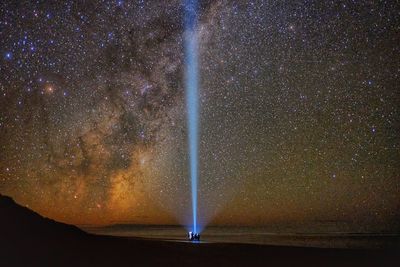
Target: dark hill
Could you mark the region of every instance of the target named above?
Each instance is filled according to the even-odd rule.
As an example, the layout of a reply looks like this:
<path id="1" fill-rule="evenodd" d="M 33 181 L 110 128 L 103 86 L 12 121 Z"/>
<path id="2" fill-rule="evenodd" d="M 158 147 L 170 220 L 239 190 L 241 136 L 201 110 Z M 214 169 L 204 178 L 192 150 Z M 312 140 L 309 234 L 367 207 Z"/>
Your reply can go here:
<path id="1" fill-rule="evenodd" d="M 0 195 L 0 266 L 110 266 L 114 267 L 119 266 L 216 266 L 339 266 L 398 266 L 399 258 L 398 250 L 356 250 L 280 247 L 256 245 L 236 244 L 211 244 L 203 243 L 199 244 L 138 239 L 98 236 L 85 233 L 77 227 L 61 223 L 45 218 L 34 212 L 15 203 L 11 198 Z"/>
<path id="2" fill-rule="evenodd" d="M 0 234 L 2 238 L 22 240 L 27 237 L 44 239 L 47 238 L 51 238 L 55 236 L 61 237 L 63 236 L 68 238 L 87 235 L 87 233 L 78 228 L 78 227 L 62 223 L 43 217 L 35 212 L 25 207 L 23 207 L 14 202 L 12 198 L 6 196 L 0 195 L 0 212 L 1 216 L 0 225 Z"/>

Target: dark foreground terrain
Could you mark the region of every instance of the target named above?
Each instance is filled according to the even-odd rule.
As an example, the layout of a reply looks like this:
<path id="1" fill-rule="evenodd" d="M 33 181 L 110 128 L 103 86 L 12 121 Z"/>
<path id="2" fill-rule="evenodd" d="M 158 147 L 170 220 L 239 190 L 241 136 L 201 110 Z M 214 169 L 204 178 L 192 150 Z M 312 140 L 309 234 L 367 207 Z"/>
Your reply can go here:
<path id="1" fill-rule="evenodd" d="M 11 198 L 0 195 L 0 266 L 143 266 L 283 266 L 400 266 L 400 252 L 397 247 L 390 250 L 362 250 L 280 247 L 257 245 L 235 244 L 197 244 L 178 242 L 172 242 L 125 238 L 99 236 L 88 234 L 76 227 L 56 222 L 42 217 L 36 213 L 15 203 Z"/>

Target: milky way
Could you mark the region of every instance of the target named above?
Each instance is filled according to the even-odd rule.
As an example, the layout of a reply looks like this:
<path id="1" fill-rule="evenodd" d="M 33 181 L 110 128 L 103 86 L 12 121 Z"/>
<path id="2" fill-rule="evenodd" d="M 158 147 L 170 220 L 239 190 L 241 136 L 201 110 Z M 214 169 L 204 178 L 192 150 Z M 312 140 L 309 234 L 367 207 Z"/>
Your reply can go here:
<path id="1" fill-rule="evenodd" d="M 198 28 L 201 81 L 200 92 L 199 217 L 204 223 L 264 225 L 280 222 L 310 223 L 323 221 L 336 222 L 338 231 L 347 227 L 362 231 L 395 231 L 400 216 L 399 139 L 399 5 L 394 1 L 369 2 L 307 1 L 202 1 Z M 95 224 L 122 222 L 147 223 L 189 223 L 191 215 L 188 169 L 186 113 L 184 88 L 183 7 L 181 1 L 92 1 L 83 3 L 71 1 L 2 1 L 0 11 L 0 191 L 47 216 L 72 223 Z"/>

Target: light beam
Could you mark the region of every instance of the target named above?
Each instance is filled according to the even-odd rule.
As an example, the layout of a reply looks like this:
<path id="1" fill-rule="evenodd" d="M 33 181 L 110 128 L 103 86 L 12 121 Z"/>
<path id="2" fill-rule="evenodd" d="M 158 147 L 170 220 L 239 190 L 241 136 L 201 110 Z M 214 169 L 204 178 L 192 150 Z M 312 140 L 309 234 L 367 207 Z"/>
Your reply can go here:
<path id="1" fill-rule="evenodd" d="M 198 0 L 185 0 L 185 61 L 185 82 L 186 100 L 187 112 L 188 134 L 189 158 L 191 186 L 192 203 L 193 227 L 193 232 L 198 233 L 197 216 L 197 198 L 198 176 L 198 133 L 199 129 L 198 125 L 199 115 L 198 92 L 198 83 L 199 79 L 198 66 L 198 47 L 197 24 Z"/>

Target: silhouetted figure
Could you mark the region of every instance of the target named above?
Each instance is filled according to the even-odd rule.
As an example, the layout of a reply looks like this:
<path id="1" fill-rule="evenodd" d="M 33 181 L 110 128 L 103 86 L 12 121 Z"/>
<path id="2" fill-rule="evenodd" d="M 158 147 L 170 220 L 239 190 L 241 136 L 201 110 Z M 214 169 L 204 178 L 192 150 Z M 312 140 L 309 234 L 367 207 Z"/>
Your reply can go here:
<path id="1" fill-rule="evenodd" d="M 200 234 L 198 233 L 188 232 L 188 239 L 191 241 L 200 241 Z"/>

